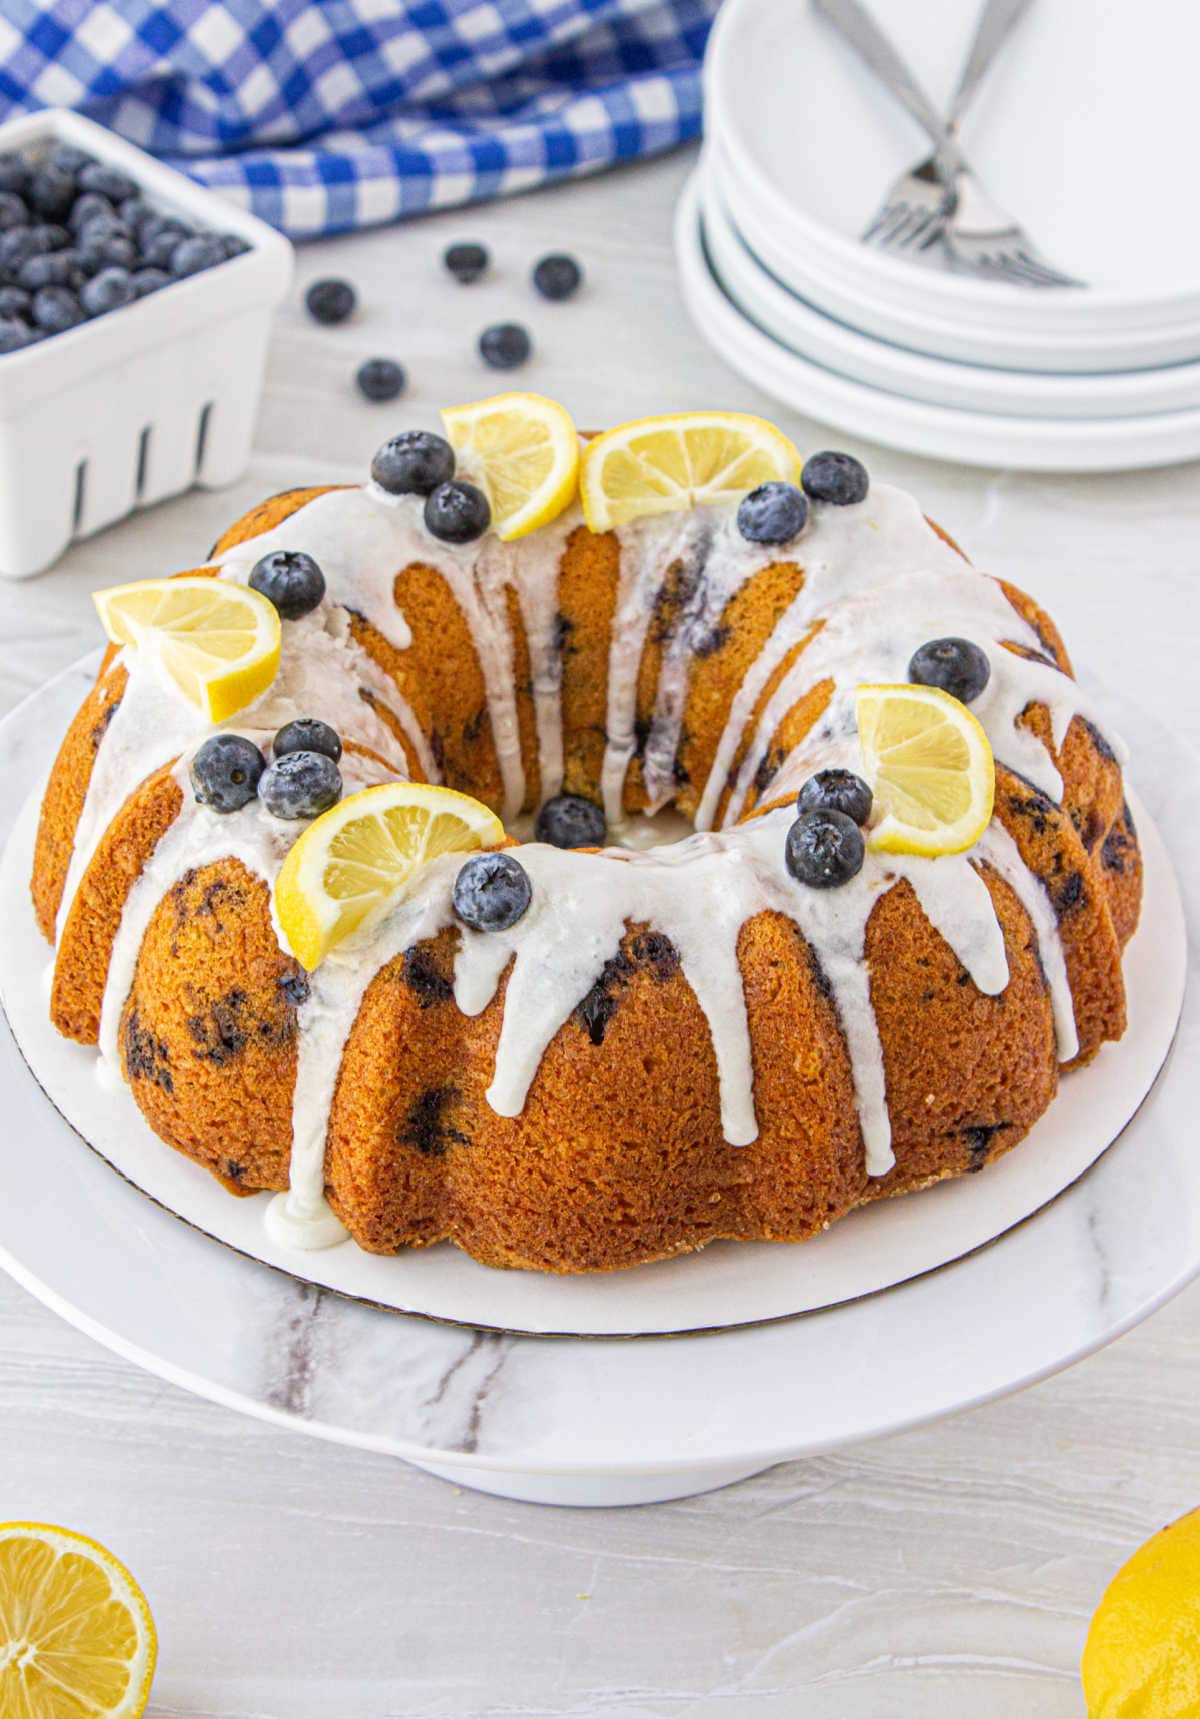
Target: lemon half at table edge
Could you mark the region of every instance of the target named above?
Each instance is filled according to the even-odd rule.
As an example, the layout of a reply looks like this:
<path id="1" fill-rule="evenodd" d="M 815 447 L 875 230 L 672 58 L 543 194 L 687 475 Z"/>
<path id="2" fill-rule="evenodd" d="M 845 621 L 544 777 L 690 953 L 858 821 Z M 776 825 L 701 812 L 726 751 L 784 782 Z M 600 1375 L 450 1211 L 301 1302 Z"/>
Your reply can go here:
<path id="1" fill-rule="evenodd" d="M 288 852 L 275 883 L 274 902 L 279 924 L 294 955 L 308 971 L 313 971 L 334 947 L 401 897 L 412 878 L 426 861 L 448 852 L 470 853 L 500 846 L 505 840 L 505 828 L 496 813 L 471 796 L 439 785 L 399 782 L 378 784 L 351 795 L 313 821 Z"/>
<path id="2" fill-rule="evenodd" d="M 232 581 L 204 575 L 186 575 L 174 578 L 140 581 L 95 592 L 92 598 L 107 636 L 114 643 L 139 651 L 153 651 L 182 695 L 211 722 L 222 722 L 242 710 L 270 686 L 278 672 L 281 644 L 281 622 L 275 606 L 256 590 Z"/>
<path id="3" fill-rule="evenodd" d="M 14 1598 L 24 1600 L 24 1629 L 36 1624 L 35 1605 L 53 1591 L 55 1566 L 40 1574 L 34 1596 L 13 1594 L 12 1572 L 4 1570 L 5 1547 L 24 1540 L 55 1553 L 55 1560 L 76 1556 L 104 1575 L 110 1590 L 107 1600 L 99 1594 L 91 1606 L 62 1607 L 61 1601 L 45 1625 L 56 1642 L 50 1649 L 25 1636 L 33 1670 L 43 1658 L 43 1675 L 68 1692 L 72 1713 L 96 1715 L 96 1719 L 139 1719 L 148 1703 L 157 1661 L 157 1633 L 145 1594 L 125 1566 L 98 1541 L 60 1526 L 36 1522 L 0 1521 L 0 1592 L 8 1604 L 0 1609 L 0 1703 L 4 1698 L 4 1680 L 14 1675 L 15 1661 L 5 1662 L 4 1628 L 13 1626 L 8 1608 Z M 136 1651 L 123 1661 L 95 1649 L 111 1646 L 112 1617 L 100 1617 L 92 1642 L 73 1653 L 63 1640 L 63 1632 L 74 1625 L 76 1634 L 85 1613 L 118 1604 L 130 1615 Z M 70 1659 L 97 1667 L 118 1662 L 129 1668 L 128 1688 L 117 1704 L 99 1705 L 87 1698 L 86 1679 L 68 1682 Z M 46 1695 L 49 1700 L 28 1703 L 28 1680 L 22 1677 L 24 1707 L 4 1710 L 28 1712 L 32 1719 L 57 1719 L 63 1702 L 49 1690 L 33 1690 L 35 1697 Z"/>
<path id="4" fill-rule="evenodd" d="M 492 509 L 492 525 L 501 541 L 517 540 L 555 519 L 575 500 L 578 490 L 580 446 L 578 433 L 567 411 L 555 401 L 536 394 L 513 392 L 442 411 L 442 422 L 463 473 L 484 489 Z"/>
<path id="5" fill-rule="evenodd" d="M 906 683 L 858 686 L 854 697 L 866 778 L 885 815 L 869 834 L 869 847 L 878 852 L 935 857 L 962 853 L 975 845 L 990 822 L 994 805 L 995 769 L 991 747 L 983 727 L 965 705 L 941 689 Z"/>

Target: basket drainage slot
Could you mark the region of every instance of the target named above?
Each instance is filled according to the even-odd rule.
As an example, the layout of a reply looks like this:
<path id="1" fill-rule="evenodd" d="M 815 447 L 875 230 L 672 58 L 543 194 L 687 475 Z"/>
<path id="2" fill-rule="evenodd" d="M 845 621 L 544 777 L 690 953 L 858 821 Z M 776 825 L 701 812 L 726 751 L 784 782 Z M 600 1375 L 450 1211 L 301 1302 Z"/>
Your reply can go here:
<path id="1" fill-rule="evenodd" d="M 77 465 L 75 475 L 72 527 L 72 535 L 78 535 L 82 529 L 86 497 L 87 460 L 82 460 Z"/>
<path id="2" fill-rule="evenodd" d="M 144 496 L 148 476 L 151 432 L 151 426 L 146 426 L 141 430 L 139 439 L 135 487 L 135 503 L 140 503 Z"/>
<path id="3" fill-rule="evenodd" d="M 201 411 L 198 424 L 195 460 L 195 474 L 198 478 L 202 472 L 209 426 L 214 403 L 210 402 L 205 404 Z"/>

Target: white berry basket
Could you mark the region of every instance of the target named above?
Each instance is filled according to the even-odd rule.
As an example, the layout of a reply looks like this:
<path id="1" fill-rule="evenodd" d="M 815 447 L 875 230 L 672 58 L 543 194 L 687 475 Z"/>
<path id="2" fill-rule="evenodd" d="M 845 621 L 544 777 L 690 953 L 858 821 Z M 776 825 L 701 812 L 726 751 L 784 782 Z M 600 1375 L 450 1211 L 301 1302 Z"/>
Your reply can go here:
<path id="1" fill-rule="evenodd" d="M 0 358 L 0 575 L 18 580 L 46 569 L 74 538 L 86 536 L 140 508 L 197 485 L 212 489 L 234 481 L 248 464 L 273 310 L 288 289 L 293 261 L 292 245 L 276 231 L 91 121 L 65 110 L 50 110 L 0 124 L 0 148 L 37 154 L 55 143 L 71 143 L 130 175 L 149 202 L 206 230 L 236 234 L 249 250 L 205 272 L 181 280 L 139 301 Z"/>

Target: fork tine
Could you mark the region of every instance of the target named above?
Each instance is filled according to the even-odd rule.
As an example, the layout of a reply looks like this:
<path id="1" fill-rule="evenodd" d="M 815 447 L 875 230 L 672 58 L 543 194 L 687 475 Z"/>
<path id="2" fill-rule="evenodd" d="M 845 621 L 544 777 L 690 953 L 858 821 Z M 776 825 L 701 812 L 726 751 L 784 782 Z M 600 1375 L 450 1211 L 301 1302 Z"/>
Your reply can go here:
<path id="1" fill-rule="evenodd" d="M 1080 286 L 1082 282 L 1054 268 L 1028 249 L 1019 249 L 1015 254 L 1019 260 L 1047 285 L 1070 286 Z"/>
<path id="2" fill-rule="evenodd" d="M 896 205 L 890 202 L 881 206 L 862 236 L 864 242 L 874 244 L 883 243 L 882 234 L 889 228 L 896 216 Z"/>
<path id="3" fill-rule="evenodd" d="M 886 248 L 892 243 L 894 236 L 907 217 L 907 205 L 891 203 L 881 211 L 874 224 L 871 242 L 881 248 Z"/>

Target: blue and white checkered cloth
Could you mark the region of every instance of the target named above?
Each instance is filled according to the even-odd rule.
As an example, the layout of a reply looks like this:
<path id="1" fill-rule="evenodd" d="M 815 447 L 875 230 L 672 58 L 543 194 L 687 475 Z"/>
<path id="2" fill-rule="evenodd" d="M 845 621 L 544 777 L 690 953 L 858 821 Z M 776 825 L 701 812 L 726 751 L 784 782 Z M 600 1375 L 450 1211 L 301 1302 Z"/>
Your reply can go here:
<path id="1" fill-rule="evenodd" d="M 698 133 L 701 113 L 700 63 L 716 0 L 195 0 L 0 0 L 0 118 L 49 106 L 76 107 L 297 237 L 341 231 L 512 192 L 667 148 Z"/>

